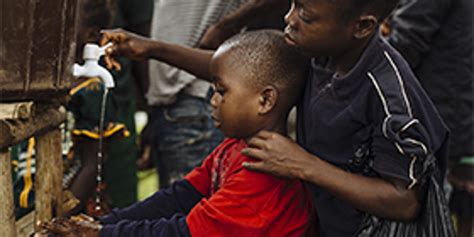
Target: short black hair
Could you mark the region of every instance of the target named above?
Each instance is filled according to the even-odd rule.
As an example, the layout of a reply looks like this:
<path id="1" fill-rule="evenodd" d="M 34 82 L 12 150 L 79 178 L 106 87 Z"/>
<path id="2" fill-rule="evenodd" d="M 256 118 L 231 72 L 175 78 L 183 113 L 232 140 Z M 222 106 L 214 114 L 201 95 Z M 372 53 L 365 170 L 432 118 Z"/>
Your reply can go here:
<path id="1" fill-rule="evenodd" d="M 275 30 L 257 30 L 238 34 L 225 41 L 217 50 L 225 50 L 230 53 L 231 57 L 239 66 L 244 68 L 250 79 L 249 83 L 253 86 L 262 88 L 268 85 L 273 85 L 278 89 L 280 94 L 286 101 L 288 105 L 293 105 L 301 94 L 302 87 L 307 76 L 309 58 L 305 55 L 297 48 L 286 43 L 283 32 Z"/>
<path id="2" fill-rule="evenodd" d="M 344 9 L 342 13 L 344 16 L 349 17 L 354 16 L 360 14 L 365 11 L 369 12 L 375 15 L 379 21 L 379 22 L 383 22 L 391 13 L 395 9 L 399 2 L 399 0 L 330 0 L 334 3 L 339 5 L 343 7 Z"/>

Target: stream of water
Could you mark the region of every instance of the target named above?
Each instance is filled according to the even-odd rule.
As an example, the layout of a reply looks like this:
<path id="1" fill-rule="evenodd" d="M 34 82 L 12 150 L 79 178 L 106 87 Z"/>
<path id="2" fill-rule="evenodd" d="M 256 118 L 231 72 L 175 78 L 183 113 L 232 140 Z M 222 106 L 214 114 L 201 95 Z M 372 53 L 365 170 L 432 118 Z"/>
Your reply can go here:
<path id="1" fill-rule="evenodd" d="M 104 125 L 106 107 L 106 103 L 108 94 L 109 91 L 108 88 L 105 88 L 104 91 L 102 99 L 100 114 L 99 127 L 99 144 L 97 156 L 97 174 L 96 179 L 97 183 L 96 196 L 95 202 L 96 200 L 96 204 L 95 208 L 97 214 L 101 211 L 102 178 L 102 174 L 103 152 L 103 147 Z"/>

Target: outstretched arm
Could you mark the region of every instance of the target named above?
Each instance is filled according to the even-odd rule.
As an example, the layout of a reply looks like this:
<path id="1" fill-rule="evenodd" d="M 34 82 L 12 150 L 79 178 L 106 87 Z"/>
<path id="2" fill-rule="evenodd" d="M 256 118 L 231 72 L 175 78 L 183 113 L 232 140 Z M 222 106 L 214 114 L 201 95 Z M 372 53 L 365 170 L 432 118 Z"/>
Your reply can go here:
<path id="1" fill-rule="evenodd" d="M 118 237 L 122 236 L 135 237 L 141 236 L 150 237 L 191 237 L 189 230 L 186 223 L 186 216 L 183 214 L 177 214 L 172 217 L 168 219 L 164 218 L 152 220 L 142 220 L 138 221 L 124 220 L 112 225 L 103 225 L 100 231 L 100 237 Z"/>
<path id="2" fill-rule="evenodd" d="M 216 49 L 220 44 L 233 35 L 239 32 L 243 28 L 247 26 L 251 21 L 268 16 L 268 14 L 280 9 L 287 9 L 289 5 L 289 0 L 250 0 L 243 4 L 235 11 L 225 16 L 217 23 L 209 27 L 199 43 L 199 48 L 212 49 Z"/>
<path id="3" fill-rule="evenodd" d="M 198 49 L 152 40 L 121 29 L 115 29 L 111 30 L 102 30 L 101 46 L 111 41 L 114 45 L 106 49 L 105 61 L 108 68 L 114 68 L 120 70 L 120 66 L 113 56 L 120 55 L 127 57 L 133 60 L 155 59 L 164 62 L 193 74 L 199 78 L 202 78 L 210 81 L 209 65 L 214 51 L 208 50 Z"/>
<path id="4" fill-rule="evenodd" d="M 115 224 L 126 221 L 134 221 L 157 220 L 161 218 L 170 218 L 177 213 L 181 213 L 185 214 L 189 212 L 194 205 L 199 202 L 203 196 L 186 180 L 182 180 L 174 183 L 170 188 L 164 189 L 159 191 L 150 197 L 140 202 L 138 202 L 128 207 L 121 209 L 114 209 L 111 214 L 100 218 L 102 224 Z"/>
<path id="5" fill-rule="evenodd" d="M 312 183 L 327 190 L 335 196 L 349 203 L 358 209 L 386 218 L 401 220 L 409 220 L 415 218 L 419 207 L 416 189 L 407 189 L 405 184 L 398 181 L 367 177 L 345 171 L 307 152 L 297 144 L 291 140 L 276 133 L 262 131 L 249 142 L 250 148 L 241 151 L 246 155 L 259 159 L 261 162 L 249 163 L 251 162 L 244 163 L 244 167 L 253 170 L 261 171 L 284 177 L 296 178 L 304 180 Z"/>

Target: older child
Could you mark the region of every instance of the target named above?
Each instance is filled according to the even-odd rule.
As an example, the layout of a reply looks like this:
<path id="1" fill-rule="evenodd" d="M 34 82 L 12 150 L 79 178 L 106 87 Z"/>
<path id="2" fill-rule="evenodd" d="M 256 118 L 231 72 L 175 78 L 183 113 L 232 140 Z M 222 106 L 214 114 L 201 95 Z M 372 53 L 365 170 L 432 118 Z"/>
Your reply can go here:
<path id="1" fill-rule="evenodd" d="M 287 43 L 295 45 L 313 57 L 311 68 L 312 74 L 306 85 L 302 101 L 298 105 L 298 144 L 274 132 L 260 131 L 249 143 L 250 147 L 242 152 L 262 161 L 244 163 L 245 167 L 286 177 L 303 179 L 312 184 L 313 194 L 320 222 L 320 235 L 334 237 L 355 235 L 366 212 L 382 217 L 406 221 L 415 219 L 421 203 L 419 184 L 424 175 L 424 163 L 427 157 L 434 154 L 438 159 L 438 167 L 444 170 L 446 161 L 445 148 L 448 132 L 434 107 L 403 58 L 378 35 L 378 27 L 397 4 L 398 0 L 292 0 L 292 7 L 286 17 L 287 26 L 285 32 Z M 121 54 L 135 59 L 154 58 L 187 70 L 202 78 L 210 78 L 208 66 L 213 51 L 197 50 L 142 38 L 120 30 L 104 31 L 103 43 L 112 40 L 116 45 L 108 50 L 110 54 Z M 108 57 L 108 65 L 113 66 L 114 60 Z M 361 172 L 371 171 L 370 177 Z"/>
<path id="2" fill-rule="evenodd" d="M 243 169 L 242 164 L 251 160 L 240 153 L 246 147 L 249 139 L 259 131 L 264 129 L 285 135 L 287 116 L 298 97 L 306 76 L 306 58 L 285 43 L 283 34 L 275 31 L 257 31 L 239 35 L 230 39 L 220 46 L 211 59 L 210 68 L 215 88 L 211 101 L 213 109 L 212 115 L 216 125 L 228 138 L 205 159 L 201 167 L 197 168 L 187 175 L 184 180 L 176 182 L 169 188 L 158 192 L 146 200 L 121 210 L 116 210 L 101 219 L 100 236 L 295 236 L 301 236 L 314 233 L 311 215 L 313 209 L 308 195 L 302 182 L 294 179 L 280 179 L 273 176 Z M 54 232 L 65 232 L 70 230 L 59 230 L 53 225 L 45 225 Z M 89 227 L 88 232 L 98 235 L 98 231 L 92 232 Z"/>

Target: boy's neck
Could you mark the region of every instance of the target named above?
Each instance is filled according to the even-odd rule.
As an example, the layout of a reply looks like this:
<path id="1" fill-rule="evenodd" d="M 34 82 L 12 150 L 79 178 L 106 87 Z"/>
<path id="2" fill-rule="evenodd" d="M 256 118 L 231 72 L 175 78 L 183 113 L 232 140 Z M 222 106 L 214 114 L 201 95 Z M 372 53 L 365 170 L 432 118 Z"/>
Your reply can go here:
<path id="1" fill-rule="evenodd" d="M 369 43 L 373 36 L 369 37 L 365 39 L 360 41 L 360 44 L 357 45 L 344 53 L 340 55 L 331 57 L 328 65 L 328 69 L 334 71 L 337 75 L 342 76 L 348 73 L 356 64 L 359 60 L 364 51 Z"/>
<path id="2" fill-rule="evenodd" d="M 288 116 L 287 115 L 275 119 L 274 121 L 268 121 L 268 123 L 264 124 L 260 130 L 257 133 L 260 131 L 264 130 L 278 133 L 284 136 L 287 136 L 287 120 Z M 253 137 L 248 137 L 244 139 L 247 143 Z"/>

